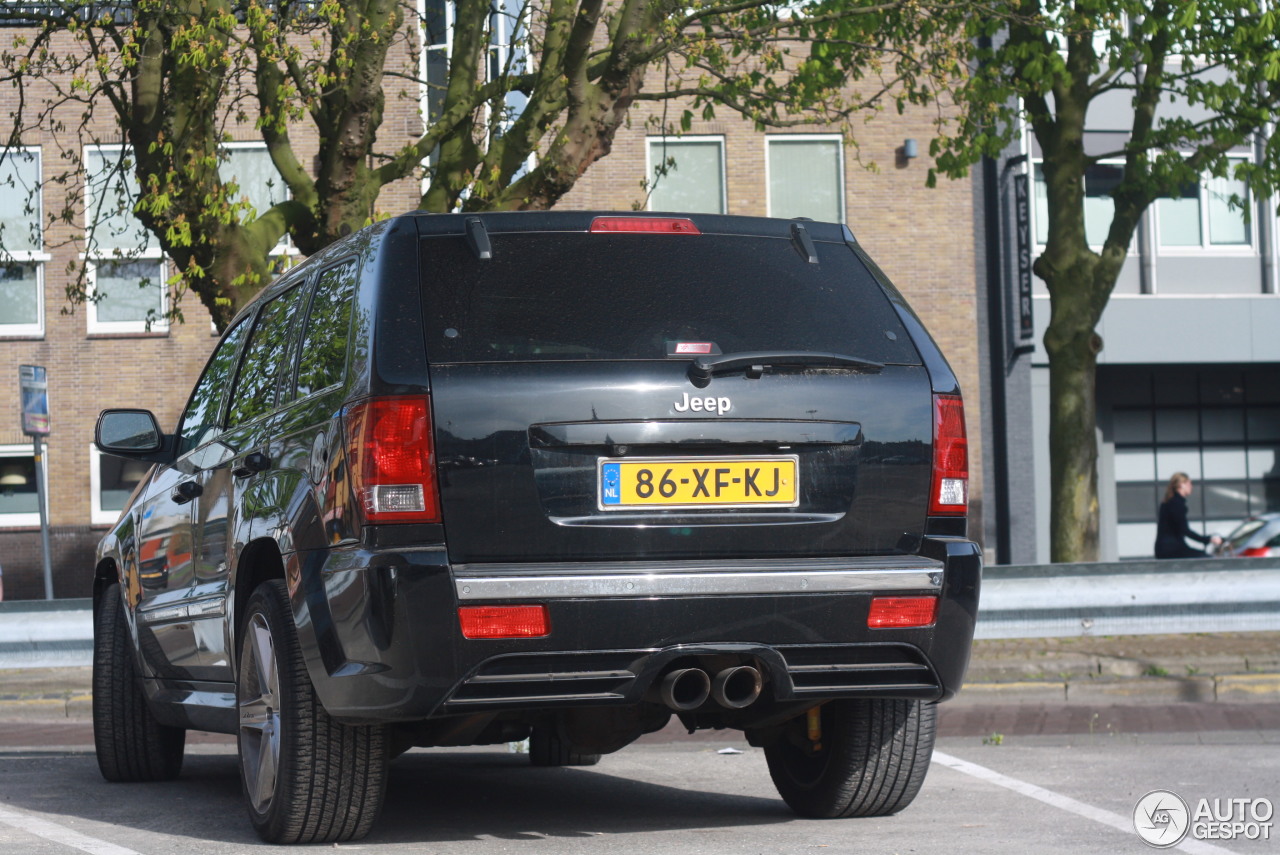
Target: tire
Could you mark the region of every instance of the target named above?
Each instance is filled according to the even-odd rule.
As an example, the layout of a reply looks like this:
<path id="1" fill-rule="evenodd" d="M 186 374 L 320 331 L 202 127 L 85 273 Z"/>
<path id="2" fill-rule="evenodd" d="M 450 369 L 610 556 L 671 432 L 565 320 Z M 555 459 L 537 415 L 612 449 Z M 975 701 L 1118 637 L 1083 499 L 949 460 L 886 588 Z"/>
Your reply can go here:
<path id="1" fill-rule="evenodd" d="M 148 707 L 141 685 L 119 585 L 113 583 L 103 594 L 95 614 L 92 684 L 92 714 L 97 761 L 103 778 L 113 782 L 148 782 L 172 780 L 178 776 L 182 767 L 186 733 L 184 729 L 162 725 Z"/>
<path id="2" fill-rule="evenodd" d="M 268 581 L 259 586 L 248 601 L 239 652 L 236 692 L 240 723 L 238 741 L 242 786 L 253 826 L 265 841 L 278 844 L 350 841 L 365 836 L 372 826 L 383 803 L 389 755 L 386 728 L 378 726 L 350 726 L 334 721 L 319 703 L 306 670 L 283 581 Z"/>
<path id="3" fill-rule="evenodd" d="M 765 749 L 770 774 L 780 795 L 792 810 L 803 817 L 822 818 L 892 815 L 910 804 L 919 791 L 929 767 L 936 730 L 936 707 L 933 703 L 887 699 L 837 700 L 821 706 L 821 738 L 816 752 L 808 738 L 806 716 L 799 717 L 779 740 Z"/>
<path id="4" fill-rule="evenodd" d="M 570 766 L 592 766 L 598 764 L 602 755 L 598 754 L 574 751 L 571 745 L 560 737 L 554 725 L 536 725 L 531 732 L 529 746 L 529 754 L 532 765 L 543 767 Z"/>

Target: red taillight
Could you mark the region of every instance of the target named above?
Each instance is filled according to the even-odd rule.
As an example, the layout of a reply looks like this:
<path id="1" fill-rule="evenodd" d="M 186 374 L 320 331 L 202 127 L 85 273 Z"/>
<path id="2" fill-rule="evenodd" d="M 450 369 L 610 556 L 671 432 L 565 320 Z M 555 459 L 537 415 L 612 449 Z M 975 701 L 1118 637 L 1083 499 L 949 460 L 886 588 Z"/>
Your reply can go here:
<path id="1" fill-rule="evenodd" d="M 656 233 L 697 235 L 702 233 L 691 220 L 682 218 L 634 217 L 596 217 L 588 230 L 592 233 Z"/>
<path id="2" fill-rule="evenodd" d="M 440 515 L 429 399 L 421 396 L 376 398 L 363 401 L 349 407 L 345 414 L 348 465 L 354 494 L 367 523 L 440 522 Z"/>
<path id="3" fill-rule="evenodd" d="M 868 628 L 903 628 L 929 626 L 935 622 L 938 599 L 934 597 L 877 597 L 872 600 L 867 622 Z"/>
<path id="4" fill-rule="evenodd" d="M 1261 547 L 1246 548 L 1237 553 L 1238 557 L 1271 557 L 1273 550 L 1265 546 Z"/>
<path id="5" fill-rule="evenodd" d="M 470 639 L 524 638 L 546 636 L 550 634 L 550 623 L 546 605 L 527 606 L 489 606 L 459 607 L 458 612 L 463 637 Z"/>
<path id="6" fill-rule="evenodd" d="M 962 399 L 953 395 L 934 395 L 934 436 L 933 475 L 929 513 L 936 515 L 963 515 L 967 513 L 968 485 L 968 460 L 964 413 Z"/>

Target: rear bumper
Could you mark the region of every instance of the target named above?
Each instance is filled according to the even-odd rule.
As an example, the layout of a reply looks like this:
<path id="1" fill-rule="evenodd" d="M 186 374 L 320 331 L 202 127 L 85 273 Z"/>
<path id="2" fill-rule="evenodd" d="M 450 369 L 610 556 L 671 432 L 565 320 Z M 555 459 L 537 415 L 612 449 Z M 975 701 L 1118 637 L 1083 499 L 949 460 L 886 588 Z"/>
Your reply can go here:
<path id="1" fill-rule="evenodd" d="M 659 675 L 683 662 L 755 663 L 765 676 L 766 699 L 775 702 L 866 696 L 945 700 L 959 689 L 967 666 L 977 609 L 982 557 L 975 544 L 960 538 L 925 538 L 918 555 L 850 559 L 642 564 L 449 566 L 443 549 L 322 551 L 299 556 L 298 576 L 290 580 L 296 620 L 313 682 L 328 712 L 350 721 L 408 721 L 469 712 L 639 703 Z M 539 602 L 548 605 L 552 630 L 547 638 L 466 641 L 459 632 L 455 610 L 461 604 Z M 865 618 L 873 595 L 938 595 L 938 621 L 931 627 L 897 630 L 868 630 Z"/>

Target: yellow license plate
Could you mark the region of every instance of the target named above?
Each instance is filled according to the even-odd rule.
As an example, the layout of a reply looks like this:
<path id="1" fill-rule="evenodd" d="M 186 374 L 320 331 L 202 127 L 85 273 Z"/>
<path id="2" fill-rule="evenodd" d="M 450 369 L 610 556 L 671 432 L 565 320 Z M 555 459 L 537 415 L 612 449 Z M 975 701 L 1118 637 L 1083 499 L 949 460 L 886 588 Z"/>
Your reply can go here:
<path id="1" fill-rule="evenodd" d="M 798 504 L 798 458 L 794 456 L 772 457 L 654 458 L 600 459 L 598 463 L 598 499 L 601 510 L 632 509 L 638 507 L 690 508 L 735 508 L 764 506 L 793 507 Z"/>

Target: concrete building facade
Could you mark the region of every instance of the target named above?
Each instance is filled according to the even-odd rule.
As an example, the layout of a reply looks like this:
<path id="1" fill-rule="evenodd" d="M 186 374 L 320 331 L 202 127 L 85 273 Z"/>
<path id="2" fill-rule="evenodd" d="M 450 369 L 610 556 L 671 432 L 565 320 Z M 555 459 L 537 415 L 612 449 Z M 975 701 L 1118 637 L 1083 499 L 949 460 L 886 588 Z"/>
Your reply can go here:
<path id="1" fill-rule="evenodd" d="M 1248 515 L 1280 510 L 1280 335 L 1280 296 L 1277 292 L 1276 200 L 1251 197 L 1241 181 L 1205 176 L 1174 197 L 1160 199 L 1146 211 L 1098 330 L 1104 345 L 1098 359 L 1097 398 L 1099 457 L 1100 559 L 1115 560 L 1153 556 L 1159 502 L 1174 472 L 1187 472 L 1195 484 L 1188 517 L 1198 531 L 1225 535 Z M 1030 313 L 1019 312 L 1019 228 L 1025 236 L 1024 265 L 1042 251 L 1047 234 L 1047 209 L 1039 173 L 1040 152 L 1030 135 L 982 173 L 998 210 L 987 231 L 998 267 L 988 279 L 988 300 L 1003 334 L 988 338 L 993 407 L 1002 426 L 991 434 L 1000 445 L 994 514 L 1008 533 L 999 558 L 1014 563 L 1041 563 L 1049 561 L 1049 367 L 1042 341 L 1051 310 L 1044 283 L 1026 273 Z M 1085 152 L 1099 155 L 1121 146 L 1133 114 L 1120 92 L 1090 109 Z M 1086 230 L 1100 247 L 1112 214 L 1111 193 L 1122 165 L 1104 160 L 1086 175 Z M 1243 147 L 1230 155 L 1243 161 L 1257 156 Z M 1027 193 L 1021 206 L 1016 189 L 1021 181 Z M 1232 196 L 1245 200 L 1243 209 L 1232 204 Z"/>

